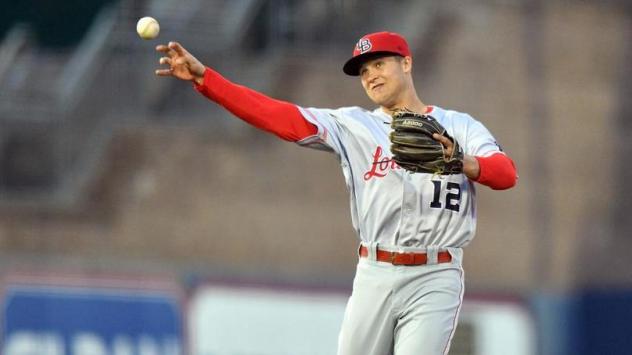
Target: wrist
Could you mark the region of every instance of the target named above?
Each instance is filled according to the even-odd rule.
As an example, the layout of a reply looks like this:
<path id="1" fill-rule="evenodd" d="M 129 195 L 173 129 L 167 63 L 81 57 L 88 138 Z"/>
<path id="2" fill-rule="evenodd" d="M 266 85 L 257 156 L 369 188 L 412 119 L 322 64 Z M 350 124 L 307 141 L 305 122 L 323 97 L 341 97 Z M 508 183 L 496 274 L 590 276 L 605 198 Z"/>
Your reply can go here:
<path id="1" fill-rule="evenodd" d="M 200 88 L 204 86 L 206 79 L 206 74 L 208 70 L 207 69 L 209 68 L 204 67 L 204 68 L 200 73 L 199 71 L 194 73 L 192 73 L 193 77 L 191 80 L 195 87 Z"/>
<path id="2" fill-rule="evenodd" d="M 463 160 L 463 173 L 470 179 L 475 181 L 479 179 L 480 173 L 480 165 L 476 157 L 469 155 L 464 155 Z"/>

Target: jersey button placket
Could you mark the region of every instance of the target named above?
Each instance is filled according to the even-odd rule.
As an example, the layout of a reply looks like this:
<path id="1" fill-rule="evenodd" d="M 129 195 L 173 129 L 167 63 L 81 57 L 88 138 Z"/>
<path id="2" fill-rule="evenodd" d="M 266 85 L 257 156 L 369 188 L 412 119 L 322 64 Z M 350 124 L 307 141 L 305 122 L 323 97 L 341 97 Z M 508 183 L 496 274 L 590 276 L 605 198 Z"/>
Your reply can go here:
<path id="1" fill-rule="evenodd" d="M 400 234 L 406 239 L 406 237 L 410 232 L 411 221 L 413 218 L 412 214 L 414 210 L 413 205 L 414 207 L 415 190 L 412 184 L 412 173 L 408 173 L 404 175 L 403 188 L 403 194 L 402 207 L 403 221 L 402 221 Z"/>

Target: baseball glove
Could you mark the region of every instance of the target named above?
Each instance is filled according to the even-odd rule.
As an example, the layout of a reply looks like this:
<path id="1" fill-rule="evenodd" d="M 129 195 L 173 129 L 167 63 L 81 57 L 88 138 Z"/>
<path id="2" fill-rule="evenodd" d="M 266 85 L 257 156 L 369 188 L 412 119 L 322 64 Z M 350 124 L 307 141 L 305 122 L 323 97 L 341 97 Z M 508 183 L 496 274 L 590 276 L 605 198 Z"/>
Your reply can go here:
<path id="1" fill-rule="evenodd" d="M 390 135 L 392 157 L 398 165 L 407 170 L 413 172 L 427 173 L 444 175 L 459 174 L 463 172 L 463 150 L 456 140 L 449 136 L 445 129 L 436 119 L 429 115 L 424 115 L 408 111 L 398 111 L 393 114 L 393 119 L 391 125 L 393 130 Z M 446 137 L 454 143 L 452 151 L 448 156 L 445 146 L 432 137 L 433 133 L 437 133 Z"/>

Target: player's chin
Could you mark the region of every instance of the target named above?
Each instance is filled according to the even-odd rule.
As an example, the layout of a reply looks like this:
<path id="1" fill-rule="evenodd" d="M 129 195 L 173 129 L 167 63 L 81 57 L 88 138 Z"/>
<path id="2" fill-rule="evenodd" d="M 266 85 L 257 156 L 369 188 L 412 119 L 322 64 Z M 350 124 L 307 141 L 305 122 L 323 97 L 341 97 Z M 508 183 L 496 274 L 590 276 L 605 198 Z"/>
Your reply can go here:
<path id="1" fill-rule="evenodd" d="M 372 102 L 380 106 L 387 106 L 384 104 L 386 104 L 388 100 L 380 93 L 370 92 L 372 91 L 367 91 L 367 95 Z"/>
<path id="2" fill-rule="evenodd" d="M 369 98 L 377 105 L 381 107 L 392 107 L 394 106 L 394 102 L 384 95 L 369 95 Z"/>

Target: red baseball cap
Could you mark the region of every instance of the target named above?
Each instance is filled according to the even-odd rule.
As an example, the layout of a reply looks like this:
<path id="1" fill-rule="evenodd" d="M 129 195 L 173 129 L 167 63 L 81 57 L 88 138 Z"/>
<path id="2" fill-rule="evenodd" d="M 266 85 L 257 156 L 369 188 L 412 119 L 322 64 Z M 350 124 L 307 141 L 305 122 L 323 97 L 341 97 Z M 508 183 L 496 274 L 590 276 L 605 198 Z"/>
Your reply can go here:
<path id="1" fill-rule="evenodd" d="M 411 55 L 409 47 L 404 37 L 399 34 L 392 32 L 378 32 L 364 35 L 356 44 L 353 51 L 352 58 L 347 61 L 342 68 L 345 74 L 352 76 L 358 76 L 361 65 L 368 59 L 373 58 L 381 54 L 384 55 L 395 54 L 393 55 L 407 56 Z"/>

